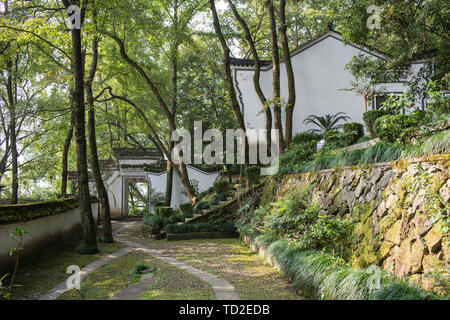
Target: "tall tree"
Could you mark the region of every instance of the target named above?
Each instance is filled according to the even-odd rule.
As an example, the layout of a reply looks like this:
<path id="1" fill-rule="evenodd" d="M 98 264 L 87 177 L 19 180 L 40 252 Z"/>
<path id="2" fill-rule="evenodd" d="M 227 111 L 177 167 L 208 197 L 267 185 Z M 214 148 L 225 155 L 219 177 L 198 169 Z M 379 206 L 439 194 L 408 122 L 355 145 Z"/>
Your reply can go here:
<path id="1" fill-rule="evenodd" d="M 233 84 L 233 80 L 231 70 L 230 53 L 231 53 L 225 38 L 223 34 L 214 0 L 209 0 L 210 8 L 211 13 L 212 13 L 214 29 L 216 34 L 219 39 L 223 52 L 223 65 L 225 73 L 225 82 L 228 92 L 231 103 L 232 108 L 235 114 L 239 128 L 245 132 L 246 132 L 246 129 L 243 116 L 240 107 L 239 103 L 237 99 L 236 92 Z M 249 165 L 248 164 L 248 141 L 246 138 L 245 142 L 246 146 L 245 166 Z"/>
<path id="2" fill-rule="evenodd" d="M 88 128 L 89 140 L 91 167 L 92 173 L 96 187 L 103 216 L 103 241 L 108 242 L 113 242 L 110 207 L 108 197 L 108 193 L 104 185 L 100 169 L 97 147 L 94 100 L 93 89 L 93 83 L 97 69 L 98 59 L 98 37 L 96 28 L 97 22 L 97 14 L 94 1 L 92 3 L 92 19 L 94 26 L 94 33 L 92 41 L 92 57 L 89 72 L 85 82 L 86 92 L 86 98 L 88 106 Z"/>
<path id="3" fill-rule="evenodd" d="M 250 50 L 254 63 L 254 68 L 253 81 L 254 87 L 262 106 L 265 109 L 267 138 L 267 145 L 269 151 L 270 149 L 271 138 L 272 118 L 272 114 L 271 109 L 266 106 L 267 99 L 262 90 L 260 83 L 261 65 L 261 61 L 259 57 L 258 52 L 256 48 L 255 43 L 248 26 L 244 19 L 242 18 L 232 0 L 227 0 L 228 3 L 236 19 L 240 25 L 244 32 L 244 36 L 250 48 Z"/>
<path id="4" fill-rule="evenodd" d="M 270 28 L 272 51 L 272 59 L 273 81 L 272 88 L 273 86 L 273 93 L 272 102 L 274 117 L 274 128 L 279 131 L 279 154 L 283 153 L 285 148 L 282 119 L 281 104 L 280 76 L 280 62 L 279 53 L 278 38 L 276 26 L 275 9 L 273 2 L 273 0 L 267 0 L 266 4 L 268 11 L 270 24 Z"/>
<path id="5" fill-rule="evenodd" d="M 289 42 L 287 34 L 286 11 L 286 0 L 280 0 L 280 4 L 278 12 L 280 22 L 279 31 L 281 38 L 281 42 L 283 51 L 284 63 L 286 71 L 287 76 L 288 92 L 288 99 L 286 107 L 285 132 L 284 142 L 287 146 L 292 138 L 293 124 L 293 115 L 296 99 L 295 81 L 290 52 L 289 46 Z"/>
<path id="6" fill-rule="evenodd" d="M 90 252 L 97 252 L 97 246 L 95 225 L 91 209 L 91 203 L 88 180 L 87 151 L 87 146 L 85 130 L 86 123 L 85 118 L 85 111 L 84 90 L 85 86 L 84 79 L 84 56 L 82 50 L 82 34 L 81 32 L 85 17 L 87 6 L 87 1 L 81 1 L 81 7 L 79 0 L 63 0 L 64 7 L 68 10 L 70 6 L 75 5 L 80 8 L 80 14 L 79 18 L 80 24 L 80 28 L 71 28 L 72 57 L 73 83 L 73 96 L 74 120 L 77 160 L 77 165 L 78 187 L 80 199 L 80 208 L 83 228 L 84 230 L 84 245 L 91 247 Z"/>

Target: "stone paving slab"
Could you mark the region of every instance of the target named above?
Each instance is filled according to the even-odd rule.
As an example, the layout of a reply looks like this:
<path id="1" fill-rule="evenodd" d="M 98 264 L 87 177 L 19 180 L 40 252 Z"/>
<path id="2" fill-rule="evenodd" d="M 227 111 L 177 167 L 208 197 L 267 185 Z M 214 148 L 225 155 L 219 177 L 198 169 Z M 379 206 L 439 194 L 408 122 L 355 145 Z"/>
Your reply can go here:
<path id="1" fill-rule="evenodd" d="M 138 283 L 130 286 L 120 292 L 116 294 L 108 300 L 135 300 L 140 297 L 143 293 L 149 289 L 149 285 L 155 282 L 156 280 L 151 272 L 143 275 Z"/>

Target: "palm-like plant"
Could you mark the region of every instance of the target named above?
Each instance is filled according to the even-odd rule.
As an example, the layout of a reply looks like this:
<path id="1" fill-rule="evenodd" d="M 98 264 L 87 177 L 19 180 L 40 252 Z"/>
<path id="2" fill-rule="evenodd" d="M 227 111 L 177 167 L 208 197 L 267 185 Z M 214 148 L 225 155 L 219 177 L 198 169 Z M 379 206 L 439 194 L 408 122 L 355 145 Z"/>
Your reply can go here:
<path id="1" fill-rule="evenodd" d="M 323 133 L 332 130 L 336 130 L 341 129 L 343 125 L 338 122 L 349 120 L 351 118 L 343 112 L 340 112 L 334 115 L 327 115 L 323 116 L 311 115 L 302 122 L 305 124 L 312 124 L 316 125 L 319 129 L 311 129 L 307 131 L 314 132 Z"/>

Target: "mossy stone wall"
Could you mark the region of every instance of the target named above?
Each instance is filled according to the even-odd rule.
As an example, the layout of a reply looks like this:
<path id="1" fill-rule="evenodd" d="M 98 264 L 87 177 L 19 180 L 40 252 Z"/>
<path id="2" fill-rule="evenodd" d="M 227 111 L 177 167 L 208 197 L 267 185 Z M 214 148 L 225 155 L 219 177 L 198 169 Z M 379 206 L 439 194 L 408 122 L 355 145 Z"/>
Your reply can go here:
<path id="1" fill-rule="evenodd" d="M 349 167 L 295 175 L 288 175 L 278 179 L 270 178 L 266 183 L 262 199 L 262 204 L 270 202 L 286 193 L 311 187 L 313 200 L 321 206 L 321 214 L 328 214 L 343 217 L 351 217 L 356 221 L 353 233 L 353 246 L 349 248 L 352 267 L 363 268 L 373 265 L 378 265 L 387 271 L 400 277 L 409 276 L 427 289 L 432 281 L 428 274 L 437 270 L 448 270 L 450 259 L 448 235 L 443 232 L 442 225 L 430 207 L 430 201 L 425 193 L 432 193 L 445 203 L 450 201 L 450 184 L 449 175 L 450 155 L 441 155 L 379 164 Z M 426 188 L 414 189 L 414 185 L 426 175 Z"/>

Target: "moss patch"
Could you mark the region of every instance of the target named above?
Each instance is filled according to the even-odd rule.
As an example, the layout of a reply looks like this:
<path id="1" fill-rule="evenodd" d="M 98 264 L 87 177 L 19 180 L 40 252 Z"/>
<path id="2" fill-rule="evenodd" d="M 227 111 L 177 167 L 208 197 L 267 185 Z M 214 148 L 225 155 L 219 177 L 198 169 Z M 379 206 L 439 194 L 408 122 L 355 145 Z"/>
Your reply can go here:
<path id="1" fill-rule="evenodd" d="M 119 259 L 113 260 L 87 276 L 81 283 L 81 290 L 74 289 L 67 292 L 58 297 L 58 300 L 104 300 L 108 299 L 117 293 L 121 291 L 133 283 L 138 282 L 140 277 L 132 273 L 133 268 L 146 256 L 141 252 L 137 250 L 127 254 Z"/>
<path id="2" fill-rule="evenodd" d="M 92 262 L 118 250 L 124 246 L 116 243 L 98 243 L 99 253 L 92 255 L 81 255 L 76 253 L 74 248 L 69 248 L 62 250 L 56 250 L 48 253 L 41 257 L 39 262 L 20 267 L 16 277 L 15 283 L 20 286 L 13 289 L 12 298 L 18 300 L 25 300 L 36 299 L 47 292 L 59 283 L 65 280 L 69 276 L 66 272 L 69 265 L 78 265 L 81 269 Z"/>

